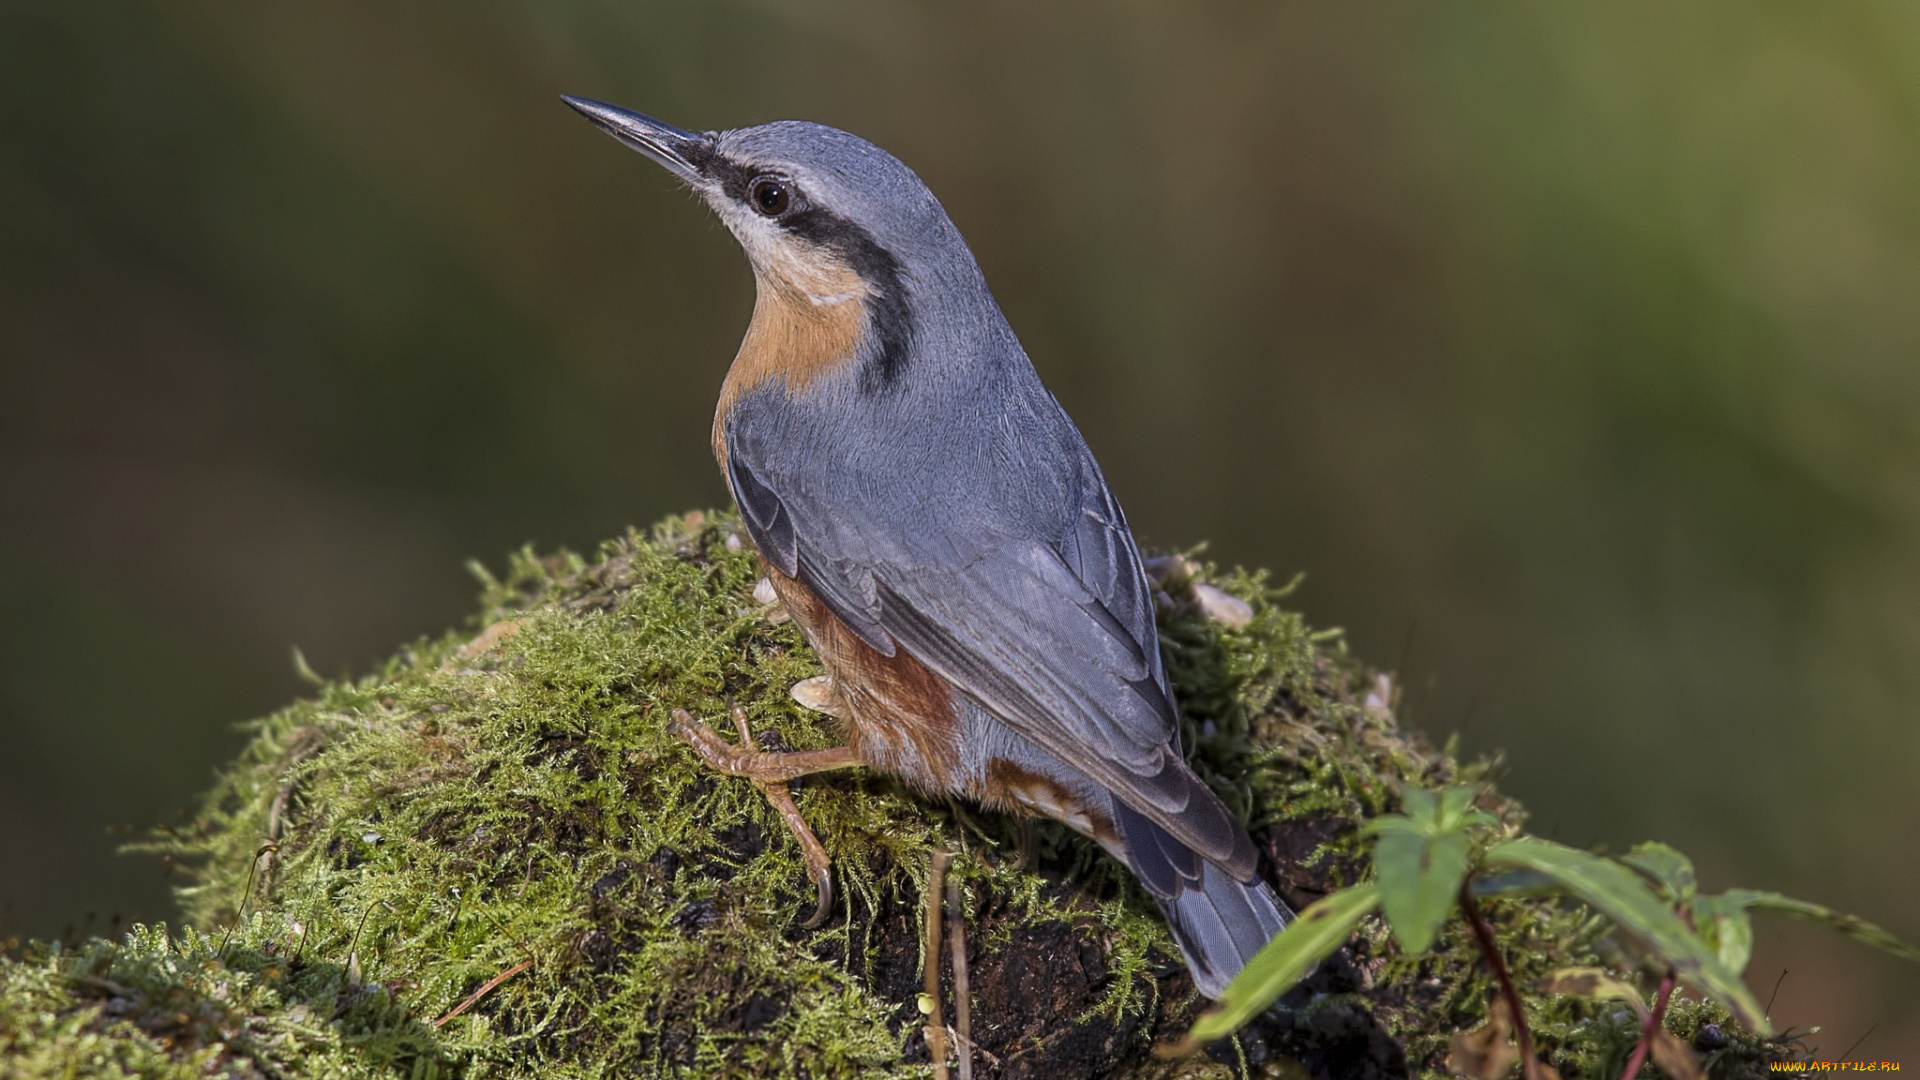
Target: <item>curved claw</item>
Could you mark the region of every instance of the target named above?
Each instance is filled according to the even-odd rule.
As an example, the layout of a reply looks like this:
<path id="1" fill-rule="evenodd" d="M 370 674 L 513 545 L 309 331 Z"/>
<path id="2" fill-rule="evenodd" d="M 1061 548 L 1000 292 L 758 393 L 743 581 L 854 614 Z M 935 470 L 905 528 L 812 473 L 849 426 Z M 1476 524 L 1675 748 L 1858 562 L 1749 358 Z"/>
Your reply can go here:
<path id="1" fill-rule="evenodd" d="M 815 912 L 802 926 L 811 930 L 824 924 L 832 909 L 832 882 L 829 855 L 798 811 L 788 781 L 808 773 L 862 764 L 855 750 L 846 746 L 822 750 L 769 753 L 758 749 L 743 711 L 736 706 L 730 710 L 741 741 L 733 745 L 684 709 L 673 709 L 668 726 L 670 733 L 687 742 L 706 763 L 720 771 L 754 781 L 800 846 L 808 874 L 815 884 L 818 900 Z"/>
<path id="2" fill-rule="evenodd" d="M 809 877 L 813 880 L 817 894 L 816 911 L 802 924 L 805 929 L 816 929 L 826 922 L 831 912 L 833 895 L 830 859 L 823 846 L 801 816 L 788 786 L 784 783 L 763 783 L 761 787 L 775 811 L 785 822 L 801 849 Z"/>
<path id="3" fill-rule="evenodd" d="M 813 877 L 818 897 L 816 909 L 810 917 L 801 924 L 803 929 L 812 930 L 824 925 L 831 913 L 833 896 L 831 873 L 827 865 L 809 866 L 809 874 Z"/>

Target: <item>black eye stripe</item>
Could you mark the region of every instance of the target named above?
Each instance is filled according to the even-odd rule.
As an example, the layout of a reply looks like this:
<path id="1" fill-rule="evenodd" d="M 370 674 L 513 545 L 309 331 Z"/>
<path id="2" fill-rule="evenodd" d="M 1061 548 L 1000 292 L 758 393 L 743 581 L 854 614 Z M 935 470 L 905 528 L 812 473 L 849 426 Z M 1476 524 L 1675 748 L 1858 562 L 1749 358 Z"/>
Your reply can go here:
<path id="1" fill-rule="evenodd" d="M 878 344 L 862 376 L 861 385 L 869 394 L 883 391 L 896 384 L 908 359 L 915 330 L 906 290 L 905 269 L 895 255 L 876 240 L 867 229 L 821 206 L 807 206 L 789 213 L 779 224 L 788 232 L 838 254 L 875 292 L 865 301 Z"/>
<path id="2" fill-rule="evenodd" d="M 734 161 L 716 153 L 702 166 L 705 174 L 719 184 L 720 188 L 730 198 L 743 203 L 746 199 L 748 186 L 755 177 L 762 175 L 762 171 Z"/>
<path id="3" fill-rule="evenodd" d="M 867 301 L 877 346 L 861 376 L 861 386 L 869 393 L 885 392 L 897 383 L 908 360 L 915 329 L 906 293 L 905 271 L 898 259 L 862 227 L 824 207 L 812 204 L 788 177 L 777 176 L 787 183 L 791 202 L 785 214 L 774 219 L 783 231 L 835 252 L 876 291 Z M 751 199 L 751 188 L 758 179 L 777 177 L 762 166 L 744 164 L 715 153 L 703 163 L 703 172 L 719 185 L 725 196 L 760 213 Z"/>
<path id="4" fill-rule="evenodd" d="M 732 160 L 715 153 L 702 167 L 706 175 L 717 181 L 723 193 L 732 200 L 744 204 L 762 216 L 778 218 L 808 207 L 804 195 L 788 176 L 746 163 Z M 758 202 L 757 191 L 766 183 L 777 184 L 784 188 L 788 201 L 786 207 L 770 210 Z"/>

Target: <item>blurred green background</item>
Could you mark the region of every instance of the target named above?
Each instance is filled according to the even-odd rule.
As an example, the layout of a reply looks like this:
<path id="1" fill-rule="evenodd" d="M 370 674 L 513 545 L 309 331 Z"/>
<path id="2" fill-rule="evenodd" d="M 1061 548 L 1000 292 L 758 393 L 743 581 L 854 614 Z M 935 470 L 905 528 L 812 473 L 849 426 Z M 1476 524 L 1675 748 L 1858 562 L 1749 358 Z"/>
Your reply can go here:
<path id="1" fill-rule="evenodd" d="M 8 0 L 0 17 L 0 934 L 56 935 L 171 914 L 160 866 L 114 855 L 112 828 L 172 820 L 239 743 L 232 725 L 299 694 L 290 645 L 328 674 L 363 670 L 402 641 L 462 622 L 476 588 L 461 566 L 528 542 L 586 550 L 628 524 L 726 500 L 705 439 L 716 389 L 751 308 L 751 277 L 729 236 L 663 172 L 580 121 L 555 96 L 585 93 L 703 129 L 800 116 L 853 129 L 918 169 L 964 230 L 1036 365 L 1085 430 L 1144 540 L 1309 576 L 1297 601 L 1319 625 L 1344 625 L 1362 656 L 1404 672 L 1411 721 L 1476 753 L 1503 749 L 1540 831 L 1580 845 L 1667 838 L 1699 858 L 1710 887 L 1764 885 L 1852 910 L 1920 936 L 1920 6 L 1759 2 L 1585 6 L 830 2 L 258 3 Z M 1826 1052 L 1920 1063 L 1920 972 L 1788 923 L 1766 922 L 1750 978 L 1783 1023 L 1823 1023 Z"/>

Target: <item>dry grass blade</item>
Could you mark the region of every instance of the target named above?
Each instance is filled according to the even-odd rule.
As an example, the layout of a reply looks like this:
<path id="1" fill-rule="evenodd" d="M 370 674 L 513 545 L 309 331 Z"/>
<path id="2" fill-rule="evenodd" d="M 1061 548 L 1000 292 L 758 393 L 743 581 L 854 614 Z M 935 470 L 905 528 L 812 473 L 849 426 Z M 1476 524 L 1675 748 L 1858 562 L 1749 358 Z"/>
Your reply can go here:
<path id="1" fill-rule="evenodd" d="M 534 962 L 529 959 L 516 964 L 497 975 L 484 984 L 451 1010 L 433 1022 L 435 1028 L 441 1027 L 470 1008 L 486 995 L 512 977 L 530 968 Z"/>

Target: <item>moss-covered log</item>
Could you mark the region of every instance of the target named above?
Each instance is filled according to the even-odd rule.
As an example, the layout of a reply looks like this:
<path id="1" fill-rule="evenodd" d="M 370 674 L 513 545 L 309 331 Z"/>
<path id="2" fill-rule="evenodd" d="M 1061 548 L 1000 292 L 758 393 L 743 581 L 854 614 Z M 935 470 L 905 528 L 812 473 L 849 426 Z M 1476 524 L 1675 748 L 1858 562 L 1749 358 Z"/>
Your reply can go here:
<path id="1" fill-rule="evenodd" d="M 1157 1061 L 1151 1049 L 1183 1031 L 1200 1005 L 1151 901 L 1098 849 L 1048 822 L 1033 826 L 919 797 L 878 776 L 849 772 L 805 781 L 797 802 L 833 857 L 839 900 L 826 926 L 802 928 L 813 901 L 797 847 L 753 784 L 711 773 L 665 731 L 675 706 L 721 722 L 731 701 L 745 709 L 764 745 L 829 746 L 831 723 L 794 705 L 788 687 L 820 670 L 797 632 L 755 601 L 756 561 L 730 517 L 693 515 L 608 544 L 597 560 L 522 553 L 500 581 L 487 577 L 482 610 L 469 632 L 418 642 L 364 679 L 321 683 L 312 697 L 262 721 L 193 824 L 147 845 L 183 867 L 186 929 L 138 928 L 122 942 L 25 946 L 0 962 L 0 1057 L 9 1076 L 929 1076 L 920 1003 L 923 885 L 932 848 L 951 850 L 965 900 L 975 1075 L 986 1077 L 1313 1075 L 1356 1077 L 1443 1074 L 1450 1036 L 1483 1022 L 1490 989 L 1467 934 L 1451 931 L 1433 954 L 1406 958 L 1377 921 L 1237 1041 L 1185 1062 Z M 1517 832 L 1523 813 L 1493 790 L 1487 764 L 1463 764 L 1395 727 L 1390 684 L 1351 660 L 1336 633 L 1313 633 L 1258 576 L 1168 560 L 1160 628 L 1195 767 L 1249 824 L 1271 881 L 1298 908 L 1363 872 L 1357 826 L 1396 805 L 1398 784 L 1486 783 L 1480 804 Z M 1518 981 L 1529 987 L 1554 968 L 1621 960 L 1582 911 L 1544 900 L 1487 904 Z M 1637 1031 L 1618 1007 L 1535 995 L 1528 1004 L 1549 1057 L 1566 1077 L 1617 1075 Z M 1683 1003 L 1668 1026 L 1706 1049 L 1714 1076 L 1755 1075 L 1795 1045 L 1744 1038 L 1708 1004 Z M 1196 577 L 1249 605 L 1251 618 L 1219 618 L 1221 592 L 1195 591 Z"/>

